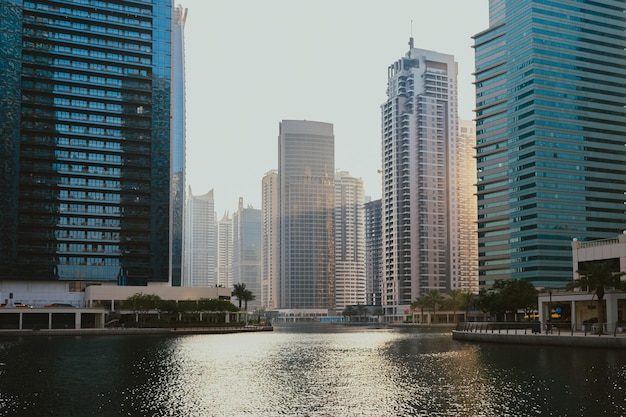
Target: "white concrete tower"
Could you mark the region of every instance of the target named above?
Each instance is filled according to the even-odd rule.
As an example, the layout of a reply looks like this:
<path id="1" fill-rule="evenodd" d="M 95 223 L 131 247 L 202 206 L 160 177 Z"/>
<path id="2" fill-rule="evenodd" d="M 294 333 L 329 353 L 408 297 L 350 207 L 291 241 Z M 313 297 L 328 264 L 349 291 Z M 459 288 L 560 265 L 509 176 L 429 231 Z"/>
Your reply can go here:
<path id="1" fill-rule="evenodd" d="M 451 249 L 454 190 L 454 148 L 458 132 L 457 97 L 457 65 L 453 56 L 414 48 L 412 37 L 408 53 L 388 68 L 387 100 L 382 106 L 382 145 L 383 181 L 382 204 L 383 250 L 383 282 L 382 303 L 387 316 L 399 318 L 415 299 L 431 290 L 445 291 L 450 288 L 451 264 L 456 261 Z"/>

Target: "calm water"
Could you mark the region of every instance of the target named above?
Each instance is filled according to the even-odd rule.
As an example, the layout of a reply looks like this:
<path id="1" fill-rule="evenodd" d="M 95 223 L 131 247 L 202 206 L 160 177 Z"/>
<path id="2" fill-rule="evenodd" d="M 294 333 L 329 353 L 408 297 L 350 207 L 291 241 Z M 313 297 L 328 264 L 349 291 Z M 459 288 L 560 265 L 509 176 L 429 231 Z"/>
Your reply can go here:
<path id="1" fill-rule="evenodd" d="M 626 355 L 623 351 L 471 344 L 452 341 L 449 331 L 437 332 L 409 329 L 369 329 L 319 325 L 277 327 L 274 332 L 225 335 L 161 336 L 43 337 L 0 340 L 0 416 L 40 417 L 49 416 L 204 416 L 330 416 L 573 416 L 626 415 Z"/>

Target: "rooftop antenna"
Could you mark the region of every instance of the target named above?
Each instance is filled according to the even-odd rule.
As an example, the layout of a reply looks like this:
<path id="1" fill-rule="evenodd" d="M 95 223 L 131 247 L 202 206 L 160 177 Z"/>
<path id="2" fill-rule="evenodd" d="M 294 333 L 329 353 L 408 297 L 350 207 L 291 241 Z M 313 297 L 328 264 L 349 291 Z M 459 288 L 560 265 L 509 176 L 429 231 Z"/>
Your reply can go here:
<path id="1" fill-rule="evenodd" d="M 413 20 L 411 20 L 411 24 L 410 37 L 409 43 L 410 49 L 413 49 L 414 47 L 413 28 Z"/>

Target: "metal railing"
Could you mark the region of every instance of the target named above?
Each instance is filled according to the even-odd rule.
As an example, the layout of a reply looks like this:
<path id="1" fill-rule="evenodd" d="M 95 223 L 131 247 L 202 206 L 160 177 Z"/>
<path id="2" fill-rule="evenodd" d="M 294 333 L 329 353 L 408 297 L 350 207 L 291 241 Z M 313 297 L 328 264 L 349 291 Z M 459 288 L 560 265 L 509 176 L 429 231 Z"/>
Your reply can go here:
<path id="1" fill-rule="evenodd" d="M 584 324 L 580 325 L 569 323 L 553 323 L 531 322 L 462 322 L 457 324 L 455 330 L 459 331 L 476 333 L 509 334 L 537 334 L 560 335 L 582 335 L 611 336 L 615 337 L 620 336 L 626 336 L 626 323 L 603 323 L 603 328 L 601 333 L 597 323 Z"/>

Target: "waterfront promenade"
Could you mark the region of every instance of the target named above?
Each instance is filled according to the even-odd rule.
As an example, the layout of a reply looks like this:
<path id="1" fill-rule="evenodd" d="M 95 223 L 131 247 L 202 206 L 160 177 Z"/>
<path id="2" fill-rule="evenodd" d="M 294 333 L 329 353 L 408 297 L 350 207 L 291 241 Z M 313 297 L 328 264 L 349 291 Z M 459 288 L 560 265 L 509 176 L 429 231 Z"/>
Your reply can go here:
<path id="1" fill-rule="evenodd" d="M 509 326 L 505 323 L 459 323 L 452 332 L 453 339 L 459 341 L 526 345 L 574 347 L 626 349 L 626 333 L 616 331 L 605 333 L 601 335 L 590 331 L 585 331 L 554 328 L 550 331 L 546 332 L 545 328 L 539 326 L 539 324 L 531 323 L 525 326 Z"/>
<path id="2" fill-rule="evenodd" d="M 246 326 L 203 327 L 150 328 L 125 328 L 121 327 L 78 329 L 60 329 L 20 330 L 14 329 L 0 330 L 0 338 L 8 336 L 10 337 L 21 336 L 95 336 L 118 335 L 174 335 L 197 334 L 222 334 L 273 331 L 273 326 L 259 326 L 250 325 Z"/>

